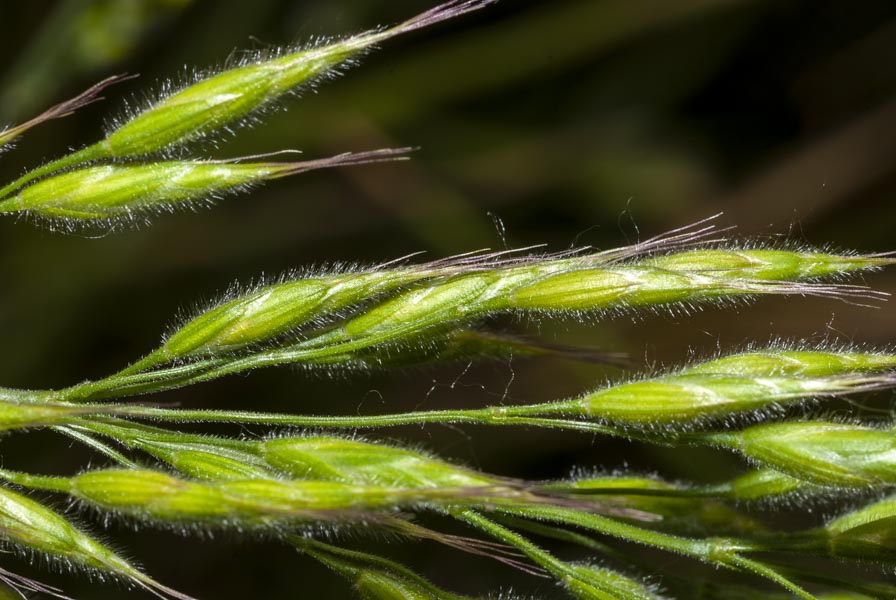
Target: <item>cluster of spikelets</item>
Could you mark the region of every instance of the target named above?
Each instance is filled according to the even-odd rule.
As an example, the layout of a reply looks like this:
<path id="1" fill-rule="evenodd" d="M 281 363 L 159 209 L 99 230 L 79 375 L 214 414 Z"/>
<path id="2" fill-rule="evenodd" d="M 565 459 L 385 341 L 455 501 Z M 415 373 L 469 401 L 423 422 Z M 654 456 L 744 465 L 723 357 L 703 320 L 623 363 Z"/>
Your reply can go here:
<path id="1" fill-rule="evenodd" d="M 896 441 L 896 423 L 814 419 L 812 409 L 827 398 L 896 387 L 896 354 L 885 350 L 806 346 L 777 342 L 586 392 L 576 397 L 530 405 L 344 417 L 162 408 L 126 401 L 133 396 L 152 394 L 262 367 L 287 364 L 326 369 L 390 368 L 415 363 L 557 353 L 615 362 L 616 355 L 555 347 L 491 331 L 488 317 L 504 313 L 541 319 L 573 315 L 597 318 L 630 310 L 687 310 L 706 301 L 741 301 L 768 294 L 810 295 L 874 302 L 878 293 L 836 281 L 853 273 L 885 267 L 891 258 L 734 243 L 707 221 L 620 249 L 539 254 L 530 250 L 474 253 L 420 265 L 407 258 L 376 266 L 322 270 L 233 291 L 167 333 L 159 347 L 115 374 L 57 390 L 0 389 L 0 430 L 52 429 L 104 454 L 114 465 L 60 478 L 0 469 L 0 538 L 15 551 L 142 587 L 160 597 L 189 598 L 157 582 L 65 516 L 28 494 L 32 489 L 67 498 L 95 513 L 190 533 L 226 529 L 277 539 L 349 579 L 362 598 L 460 599 L 402 565 L 380 556 L 346 548 L 340 533 L 360 524 L 395 537 L 426 539 L 498 561 L 537 577 L 553 578 L 573 598 L 660 599 L 678 593 L 701 598 L 837 598 L 896 597 L 896 588 L 857 576 L 827 575 L 801 565 L 802 556 L 894 568 L 896 558 Z M 248 62 L 172 92 L 110 132 L 103 140 L 35 169 L 0 190 L 0 211 L 37 217 L 69 230 L 79 226 L 110 227 L 201 201 L 262 181 L 311 169 L 394 158 L 402 152 L 384 150 L 301 163 L 213 161 L 173 157 L 190 143 L 251 117 L 283 96 L 328 75 L 382 40 L 485 6 L 486 0 L 451 1 L 397 26 Z M 738 453 L 753 470 L 714 485 L 673 482 L 631 473 L 585 474 L 554 481 L 525 481 L 472 470 L 420 451 L 338 432 L 427 423 L 549 427 L 676 446 L 708 446 Z M 688 579 L 660 570 L 645 557 L 604 544 L 608 537 L 690 558 L 776 584 L 777 588 Z M 804 531 L 783 531 L 764 519 L 781 503 L 846 501 L 857 506 Z M 269 437 L 247 439 L 192 434 L 172 427 L 183 422 L 260 424 L 272 427 Z M 68 114 L 94 99 L 115 77 L 1 135 L 3 146 L 36 124 Z M 65 594 L 0 568 L 0 580 L 21 594 Z M 562 560 L 532 539 L 578 546 L 592 557 L 587 563 Z M 461 536 L 422 526 L 413 517 L 426 513 L 461 523 L 470 534 Z"/>

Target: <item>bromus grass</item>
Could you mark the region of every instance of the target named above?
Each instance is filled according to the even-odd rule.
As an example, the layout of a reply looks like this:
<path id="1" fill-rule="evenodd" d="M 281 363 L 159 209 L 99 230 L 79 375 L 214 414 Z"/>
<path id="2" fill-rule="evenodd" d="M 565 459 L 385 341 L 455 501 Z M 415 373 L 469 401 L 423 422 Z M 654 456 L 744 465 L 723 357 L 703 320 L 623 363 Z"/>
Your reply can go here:
<path id="1" fill-rule="evenodd" d="M 610 350 L 572 347 L 507 333 L 498 318 L 532 321 L 566 320 L 587 326 L 622 315 L 649 311 L 682 316 L 707 305 L 728 309 L 769 296 L 814 297 L 879 308 L 888 295 L 847 279 L 890 266 L 895 258 L 738 239 L 710 218 L 640 242 L 604 251 L 584 247 L 553 253 L 536 246 L 514 250 L 478 250 L 425 263 L 410 255 L 384 264 L 324 267 L 233 288 L 170 328 L 160 342 L 107 376 L 52 389 L 0 389 L 0 432 L 48 429 L 100 454 L 101 464 L 63 475 L 0 468 L 0 540 L 13 552 L 128 583 L 163 598 L 193 598 L 161 584 L 51 505 L 63 501 L 93 517 L 202 535 L 220 531 L 287 546 L 343 576 L 364 599 L 460 599 L 490 596 L 495 590 L 456 593 L 377 551 L 353 548 L 353 534 L 396 542 L 428 540 L 557 584 L 548 593 L 585 599 L 896 597 L 885 576 L 896 567 L 896 428 L 891 416 L 856 410 L 834 417 L 827 407 L 841 399 L 860 407 L 869 392 L 888 392 L 896 386 L 894 349 L 779 341 L 664 369 L 623 376 L 568 397 L 445 410 L 390 410 L 384 414 L 304 414 L 299 393 L 291 413 L 149 405 L 166 392 L 267 367 L 291 365 L 325 373 L 396 369 L 438 362 L 555 356 L 632 367 L 634 362 Z M 404 160 L 411 148 L 357 152 L 298 162 L 271 160 L 273 154 L 229 160 L 200 155 L 197 144 L 261 116 L 288 96 L 331 76 L 390 38 L 482 9 L 492 0 L 452 0 L 396 25 L 315 45 L 250 54 L 216 73 L 170 91 L 111 128 L 101 140 L 32 169 L 0 189 L 0 214 L 26 217 L 59 231 L 114 230 L 158 214 L 198 206 L 274 179 L 317 169 Z M 559 430 L 676 448 L 698 447 L 740 459 L 744 467 L 714 482 L 670 480 L 628 469 L 604 473 L 588 464 L 572 475 L 539 481 L 481 470 L 381 436 L 388 427 L 426 424 Z M 123 77 L 112 77 L 20 125 L 0 131 L 0 148 L 7 148 L 30 128 L 77 111 Z M 0 582 L 25 597 L 31 592 L 66 597 L 63 592 L 0 568 Z M 777 513 L 807 504 L 824 507 L 827 517 L 785 527 Z M 256 426 L 252 435 L 202 434 L 184 429 L 188 423 Z M 683 557 L 696 575 L 683 577 L 671 556 Z M 501 592 L 499 598 L 524 598 L 525 594 Z"/>
<path id="2" fill-rule="evenodd" d="M 264 181 L 318 169 L 370 163 L 401 158 L 401 150 L 383 150 L 356 154 L 347 154 L 321 160 L 289 163 L 269 163 L 222 161 L 160 161 L 144 165 L 115 164 L 84 167 L 49 176 L 19 191 L 0 203 L 0 213 L 20 214 L 54 220 L 63 219 L 69 224 L 80 222 L 92 223 L 125 219 L 137 219 L 142 215 L 174 210 L 179 206 L 209 200 L 227 192 L 236 191 Z"/>

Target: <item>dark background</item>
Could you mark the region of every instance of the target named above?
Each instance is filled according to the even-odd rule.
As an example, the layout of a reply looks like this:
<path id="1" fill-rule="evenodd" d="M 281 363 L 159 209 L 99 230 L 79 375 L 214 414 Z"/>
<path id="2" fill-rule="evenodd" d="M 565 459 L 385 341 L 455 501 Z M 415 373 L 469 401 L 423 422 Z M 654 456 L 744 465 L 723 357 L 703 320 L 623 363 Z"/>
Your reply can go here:
<path id="1" fill-rule="evenodd" d="M 64 236 L 12 219 L 0 220 L 0 381 L 5 386 L 56 387 L 110 373 L 153 348 L 177 312 L 221 292 L 232 282 L 333 261 L 381 262 L 422 249 L 432 258 L 505 244 L 491 215 L 503 221 L 508 246 L 540 244 L 557 251 L 576 244 L 612 247 L 723 212 L 719 225 L 737 225 L 739 236 L 785 236 L 796 243 L 871 251 L 894 250 L 896 165 L 896 5 L 889 1 L 609 0 L 502 1 L 488 10 L 389 42 L 344 77 L 285 103 L 287 110 L 199 155 L 225 158 L 295 147 L 310 157 L 389 146 L 420 146 L 411 162 L 299 175 L 223 201 L 212 210 L 159 218 L 152 227 L 102 237 Z M 186 65 L 213 68 L 236 49 L 273 47 L 395 22 L 434 5 L 435 1 L 269 0 L 80 0 L 1 4 L 0 123 L 21 120 L 115 72 L 141 73 L 140 78 L 107 91 L 107 101 L 30 132 L 16 150 L 0 157 L 2 179 L 100 137 L 102 121 L 163 79 L 180 77 Z M 575 394 L 629 373 L 556 359 L 418 369 L 330 378 L 290 369 L 269 370 L 169 394 L 159 400 L 203 406 L 334 414 L 549 400 Z M 627 352 L 649 369 L 771 338 L 892 344 L 896 328 L 892 308 L 869 309 L 818 299 L 772 298 L 735 311 L 712 308 L 685 317 L 663 313 L 586 322 L 500 322 L 506 330 L 539 333 L 547 340 Z M 114 525 L 108 535 L 162 582 L 203 598 L 349 597 L 344 581 L 274 542 L 224 536 L 208 539 Z M 590 470 L 631 469 L 708 482 L 726 477 L 741 466 L 727 455 L 609 442 L 581 434 L 428 427 L 383 432 L 491 472 L 533 478 L 562 476 L 576 466 Z M 372 545 L 458 592 L 475 593 L 510 586 L 544 596 L 557 594 L 553 585 L 428 543 L 388 544 L 376 540 Z M 56 473 L 73 473 L 94 457 L 49 434 L 7 436 L 0 452 L 4 466 Z M 3 566 L 54 582 L 78 598 L 121 598 L 123 591 L 41 571 L 11 557 Z M 896 291 L 893 273 L 868 276 L 876 289 Z M 663 566 L 706 573 L 685 560 L 663 557 Z"/>

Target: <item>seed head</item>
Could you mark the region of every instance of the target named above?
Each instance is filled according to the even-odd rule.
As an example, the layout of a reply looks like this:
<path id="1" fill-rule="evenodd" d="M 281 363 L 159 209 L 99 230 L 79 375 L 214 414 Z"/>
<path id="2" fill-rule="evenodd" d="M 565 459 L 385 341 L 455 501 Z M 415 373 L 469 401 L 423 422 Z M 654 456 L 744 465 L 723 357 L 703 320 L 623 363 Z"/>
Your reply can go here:
<path id="1" fill-rule="evenodd" d="M 279 56 L 260 58 L 200 80 L 162 99 L 115 129 L 103 141 L 80 152 L 87 160 L 109 157 L 126 157 L 153 153 L 171 146 L 190 142 L 232 125 L 298 88 L 314 83 L 377 44 L 395 36 L 424 27 L 473 11 L 490 4 L 492 0 L 453 0 L 390 28 L 363 33 L 318 46 L 285 53 Z"/>
<path id="2" fill-rule="evenodd" d="M 830 270 L 793 268 L 786 272 L 749 268 L 741 270 L 727 268 L 718 271 L 705 267 L 715 257 L 725 260 L 732 255 L 751 257 L 751 251 L 703 250 L 670 255 L 609 264 L 605 253 L 561 259 L 545 260 L 534 259 L 493 269 L 458 275 L 448 279 L 420 284 L 368 309 L 313 343 L 319 345 L 350 341 L 359 347 L 366 338 L 371 345 L 417 335 L 428 329 L 448 327 L 458 323 L 474 321 L 492 313 L 548 311 L 562 313 L 592 312 L 675 303 L 689 303 L 712 298 L 772 294 L 864 295 L 859 289 L 832 287 L 800 282 L 804 279 L 874 267 L 887 260 L 874 258 L 830 256 Z M 801 253 L 793 253 L 796 258 L 786 261 L 800 263 Z M 772 278 L 762 279 L 767 272 Z M 823 262 L 820 252 L 817 260 Z"/>
<path id="3" fill-rule="evenodd" d="M 847 378 L 818 378 L 674 374 L 653 380 L 639 381 L 603 389 L 577 400 L 585 416 L 627 426 L 673 425 L 699 422 L 823 395 L 831 396 L 864 389 L 871 385 L 878 385 L 889 380 L 871 380 L 867 377 Z"/>
<path id="4" fill-rule="evenodd" d="M 198 354 L 214 354 L 237 350 L 274 339 L 296 328 L 406 284 L 432 275 L 426 268 L 412 269 L 376 270 L 294 280 L 264 287 L 202 313 L 178 329 L 166 339 L 160 352 L 167 358 L 183 358 Z"/>
<path id="5" fill-rule="evenodd" d="M 152 580 L 110 549 L 81 531 L 58 513 L 27 497 L 0 486 L 0 537 L 14 545 L 46 556 L 90 569 L 121 576 L 145 588 L 186 600 L 190 599 L 186 596 L 164 587 Z"/>
<path id="6" fill-rule="evenodd" d="M 739 295 L 786 293 L 812 293 L 811 289 L 785 283 L 839 275 L 857 270 L 872 268 L 889 263 L 889 259 L 873 257 L 828 255 L 823 253 L 790 252 L 786 251 L 707 249 L 681 252 L 659 257 L 651 257 L 634 263 L 596 269 L 581 268 L 542 277 L 532 283 L 520 286 L 512 292 L 512 305 L 518 308 L 549 310 L 588 311 L 621 307 L 634 307 Z"/>
<path id="7" fill-rule="evenodd" d="M 14 195 L 0 202 L 0 213 L 21 213 L 65 222 L 69 224 L 132 221 L 137 217 L 178 209 L 268 180 L 316 169 L 398 159 L 405 150 L 382 150 L 373 152 L 341 155 L 321 160 L 292 163 L 243 163 L 204 161 L 161 161 L 143 165 L 117 164 L 90 166 L 50 176 L 22 189 Z"/>
<path id="8" fill-rule="evenodd" d="M 786 376 L 819 377 L 888 370 L 896 367 L 896 356 L 882 352 L 876 353 L 865 353 L 846 350 L 792 350 L 769 348 L 719 358 L 684 368 L 680 373 L 689 374 L 718 374 L 742 376 Z"/>
<path id="9" fill-rule="evenodd" d="M 896 436 L 891 432 L 863 426 L 828 422 L 782 422 L 751 427 L 739 432 L 715 433 L 710 439 L 736 449 L 749 459 L 802 480 L 825 486 L 851 488 L 875 486 L 896 483 Z"/>
<path id="10" fill-rule="evenodd" d="M 469 487 L 495 485 L 497 480 L 414 451 L 342 438 L 313 436 L 305 438 L 295 437 L 267 440 L 261 444 L 261 454 L 269 465 L 294 477 L 411 488 L 422 487 Z"/>
<path id="11" fill-rule="evenodd" d="M 588 417 L 627 427 L 647 428 L 656 426 L 697 425 L 731 415 L 763 409 L 770 409 L 822 396 L 835 396 L 861 391 L 893 387 L 894 381 L 890 372 L 896 365 L 896 356 L 884 353 L 859 353 L 846 350 L 816 351 L 783 350 L 771 348 L 722 357 L 693 365 L 654 378 L 607 387 L 575 399 L 546 405 L 541 414 L 564 413 Z"/>
<path id="12" fill-rule="evenodd" d="M 726 487 L 731 498 L 742 501 L 748 501 L 769 499 L 799 491 L 804 491 L 811 486 L 806 485 L 804 481 L 772 469 L 759 469 L 740 476 L 731 481 Z"/>
<path id="13" fill-rule="evenodd" d="M 247 479 L 252 478 L 276 477 L 276 474 L 269 469 L 252 453 L 219 446 L 211 442 L 205 444 L 186 442 L 170 442 L 147 440 L 137 440 L 128 444 L 137 447 L 169 465 L 181 473 L 191 478 L 214 481 Z"/>
<path id="14" fill-rule="evenodd" d="M 427 503 L 444 504 L 490 502 L 497 492 L 490 488 L 459 493 L 457 488 L 404 489 L 370 485 L 357 485 L 324 481 L 286 481 L 270 479 L 233 479 L 201 482 L 191 481 L 155 471 L 110 469 L 87 472 L 67 480 L 71 495 L 97 508 L 164 523 L 204 523 L 213 525 L 266 526 L 276 523 L 291 523 L 359 515 L 376 511 L 408 508 Z"/>
<path id="15" fill-rule="evenodd" d="M 146 155 L 196 140 L 220 130 L 229 128 L 294 90 L 313 83 L 338 69 L 381 41 L 471 12 L 490 4 L 495 0 L 451 0 L 391 28 L 372 31 L 319 46 L 281 53 L 269 53 L 198 81 L 162 98 L 151 106 L 118 126 L 101 141 L 59 158 L 31 171 L 0 189 L 0 199 L 7 199 L 11 194 L 41 177 L 89 162 Z M 99 89 L 109 84 L 108 80 L 98 85 Z M 0 144 L 5 137 L 0 132 Z M 18 134 L 14 131 L 7 138 Z"/>
<path id="16" fill-rule="evenodd" d="M 862 508 L 832 520 L 822 530 L 827 536 L 827 548 L 832 555 L 862 560 L 891 561 L 896 557 L 896 497 L 890 496 Z"/>

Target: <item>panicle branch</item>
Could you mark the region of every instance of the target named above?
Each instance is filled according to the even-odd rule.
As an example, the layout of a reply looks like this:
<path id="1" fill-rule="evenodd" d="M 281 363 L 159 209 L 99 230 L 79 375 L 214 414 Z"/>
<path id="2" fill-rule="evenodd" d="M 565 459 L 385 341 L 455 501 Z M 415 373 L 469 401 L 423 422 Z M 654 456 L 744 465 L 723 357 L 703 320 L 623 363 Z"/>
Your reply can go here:
<path id="1" fill-rule="evenodd" d="M 206 410 L 164 409 L 133 405 L 112 405 L 120 414 L 169 421 L 236 422 L 288 426 L 356 429 L 428 423 L 465 423 L 481 425 L 504 426 L 524 424 L 584 430 L 616 436 L 661 441 L 690 441 L 689 434 L 699 441 L 699 432 L 734 416 L 779 412 L 788 406 L 800 406 L 820 397 L 834 397 L 872 390 L 891 389 L 895 384 L 896 355 L 886 352 L 863 352 L 846 349 L 792 349 L 771 347 L 717 358 L 649 378 L 608 386 L 572 399 L 527 405 L 504 405 L 477 409 L 405 412 L 390 415 L 335 417 Z"/>

